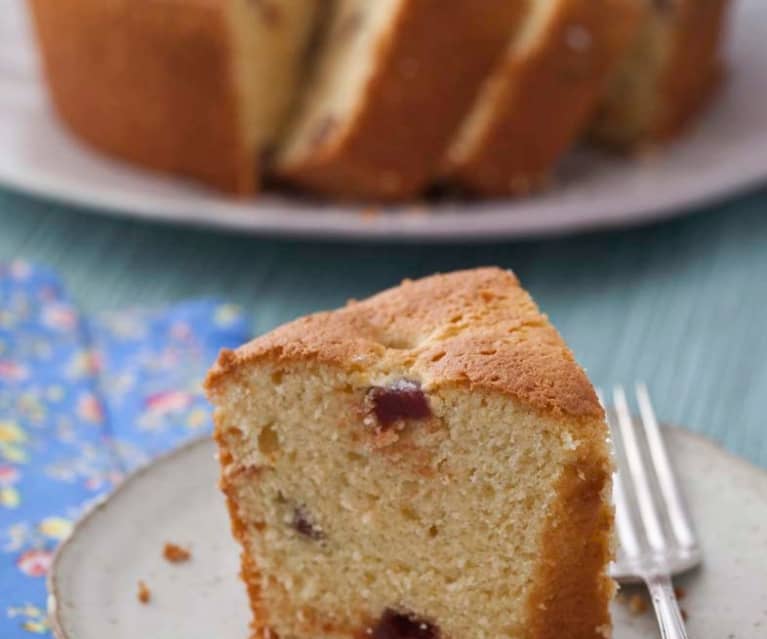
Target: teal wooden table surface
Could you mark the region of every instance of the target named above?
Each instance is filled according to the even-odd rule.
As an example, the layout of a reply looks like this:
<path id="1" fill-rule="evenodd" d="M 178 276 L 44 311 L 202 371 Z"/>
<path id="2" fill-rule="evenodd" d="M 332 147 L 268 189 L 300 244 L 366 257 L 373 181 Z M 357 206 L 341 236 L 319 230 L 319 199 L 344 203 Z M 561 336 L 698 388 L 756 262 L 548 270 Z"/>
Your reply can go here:
<path id="1" fill-rule="evenodd" d="M 469 246 L 363 245 L 278 241 L 97 216 L 0 190 L 0 260 L 21 258 L 58 268 L 77 301 L 87 311 L 163 303 L 188 297 L 215 296 L 236 302 L 252 312 L 254 332 L 261 332 L 304 313 L 337 306 L 399 282 L 403 278 L 491 263 L 515 270 L 569 342 L 596 384 L 630 383 L 640 379 L 648 382 L 661 417 L 713 438 L 737 454 L 767 467 L 767 193 L 767 189 L 671 222 L 637 229 L 547 240 Z"/>

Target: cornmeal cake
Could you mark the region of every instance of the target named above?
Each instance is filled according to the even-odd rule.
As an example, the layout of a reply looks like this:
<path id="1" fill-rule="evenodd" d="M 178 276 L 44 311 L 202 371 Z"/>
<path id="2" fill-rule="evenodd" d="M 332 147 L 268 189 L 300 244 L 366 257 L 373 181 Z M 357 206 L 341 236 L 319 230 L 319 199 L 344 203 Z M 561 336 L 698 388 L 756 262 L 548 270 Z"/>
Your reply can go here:
<path id="1" fill-rule="evenodd" d="M 475 193 L 493 196 L 528 193 L 543 186 L 560 158 L 582 133 L 606 88 L 607 80 L 633 41 L 641 18 L 639 0 L 539 0 L 531 4 L 522 27 L 512 36 L 505 55 L 491 73 L 447 151 L 443 171 L 448 179 Z"/>
<path id="2" fill-rule="evenodd" d="M 277 157 L 275 172 L 283 180 L 315 192 L 345 198 L 399 199 L 419 195 L 433 178 L 451 136 L 526 8 L 527 0 L 379 0 L 338 0 L 319 53 L 320 59 L 302 101 L 302 105 Z"/>
<path id="3" fill-rule="evenodd" d="M 60 117 L 76 134 L 100 149 L 142 166 L 192 177 L 229 192 L 244 194 L 256 190 L 261 155 L 269 149 L 287 117 L 302 70 L 303 58 L 318 6 L 317 0 L 30 0 L 52 100 Z"/>
<path id="4" fill-rule="evenodd" d="M 613 147 L 628 148 L 666 141 L 681 132 L 708 101 L 722 76 L 721 48 L 730 0 L 646 0 L 643 26 L 632 48 L 611 80 L 610 89 L 599 109 L 592 131 L 593 139 Z"/>
<path id="5" fill-rule="evenodd" d="M 588 380 L 561 338 L 512 274 L 492 267 L 410 281 L 367 300 L 297 320 L 234 351 L 223 351 L 205 384 L 215 408 L 216 437 L 234 534 L 242 546 L 242 573 L 253 609 L 253 639 L 595 639 L 610 636 L 608 605 L 614 588 L 606 573 L 612 550 L 611 461 L 603 412 Z"/>

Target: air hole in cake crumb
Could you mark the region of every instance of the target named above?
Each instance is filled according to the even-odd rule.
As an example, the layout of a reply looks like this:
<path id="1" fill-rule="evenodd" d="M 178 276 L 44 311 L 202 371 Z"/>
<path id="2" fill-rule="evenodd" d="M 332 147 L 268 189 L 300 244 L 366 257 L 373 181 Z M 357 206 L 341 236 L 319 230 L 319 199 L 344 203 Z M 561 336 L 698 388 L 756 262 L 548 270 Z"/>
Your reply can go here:
<path id="1" fill-rule="evenodd" d="M 435 363 L 440 361 L 441 360 L 445 357 L 446 353 L 444 351 L 442 352 L 436 353 L 436 354 L 432 356 L 431 361 Z"/>
<path id="2" fill-rule="evenodd" d="M 436 525 L 432 525 L 428 530 L 428 534 L 430 538 L 435 538 L 437 537 L 439 533 L 439 529 Z"/>
<path id="3" fill-rule="evenodd" d="M 400 511 L 403 517 L 408 520 L 416 522 L 420 521 L 420 518 L 416 512 L 411 508 L 407 506 L 405 506 L 400 509 Z"/>
<path id="4" fill-rule="evenodd" d="M 363 455 L 353 452 L 347 452 L 347 460 L 352 463 L 363 463 L 367 460 Z"/>
<path id="5" fill-rule="evenodd" d="M 232 427 L 228 427 L 225 432 L 226 436 L 235 440 L 241 440 L 243 437 L 243 433 L 240 428 Z"/>
<path id="6" fill-rule="evenodd" d="M 377 624 L 370 629 L 369 636 L 373 639 L 440 639 L 440 632 L 437 626 L 410 613 L 401 613 L 391 609 L 386 609 Z"/>
<path id="7" fill-rule="evenodd" d="M 284 372 L 280 370 L 276 371 L 271 374 L 271 380 L 273 384 L 278 385 L 282 384 L 284 376 Z"/>
<path id="8" fill-rule="evenodd" d="M 278 435 L 271 425 L 267 425 L 262 428 L 258 436 L 258 446 L 261 453 L 266 456 L 272 456 L 279 452 L 280 448 Z"/>

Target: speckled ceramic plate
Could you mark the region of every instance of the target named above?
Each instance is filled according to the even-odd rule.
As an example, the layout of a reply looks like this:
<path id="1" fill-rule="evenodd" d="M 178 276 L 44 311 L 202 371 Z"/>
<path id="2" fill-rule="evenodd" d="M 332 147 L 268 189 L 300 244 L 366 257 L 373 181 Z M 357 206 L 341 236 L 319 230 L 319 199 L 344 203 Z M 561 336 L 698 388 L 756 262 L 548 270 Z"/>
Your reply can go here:
<path id="1" fill-rule="evenodd" d="M 96 212 L 129 215 L 168 222 L 225 228 L 252 233 L 312 237 L 388 240 L 480 240 L 563 233 L 586 229 L 629 226 L 676 215 L 767 180 L 767 65 L 764 60 L 767 37 L 767 2 L 763 0 L 737 0 L 729 56 L 733 73 L 724 92 L 693 133 L 658 157 L 639 162 L 587 155 L 570 158 L 554 188 L 540 197 L 472 204 L 444 203 L 427 209 L 410 207 L 385 209 L 375 212 L 273 196 L 239 203 L 183 181 L 140 171 L 91 151 L 63 130 L 49 108 L 39 74 L 33 43 L 23 11 L 23 0 L 2 0 L 0 15 L 0 184 L 63 202 L 84 206 Z"/>
<path id="2" fill-rule="evenodd" d="M 248 611 L 243 587 L 237 579 L 238 559 L 221 496 L 216 486 L 217 474 L 213 443 L 199 440 L 166 456 L 128 479 L 114 495 L 84 518 L 56 555 L 49 580 L 51 620 L 57 639 L 247 639 Z M 680 580 L 687 593 L 681 603 L 689 616 L 689 635 L 695 639 L 756 639 L 767 634 L 767 473 L 729 455 L 706 440 L 680 430 L 668 430 L 669 443 L 703 541 L 705 566 Z M 657 636 L 652 614 L 631 615 L 624 603 L 615 603 L 616 639 L 644 639 Z M 160 555 L 167 540 L 190 547 L 193 559 L 185 564 L 168 564 Z M 144 580 L 152 592 L 152 602 L 145 606 L 137 601 L 137 581 Z"/>

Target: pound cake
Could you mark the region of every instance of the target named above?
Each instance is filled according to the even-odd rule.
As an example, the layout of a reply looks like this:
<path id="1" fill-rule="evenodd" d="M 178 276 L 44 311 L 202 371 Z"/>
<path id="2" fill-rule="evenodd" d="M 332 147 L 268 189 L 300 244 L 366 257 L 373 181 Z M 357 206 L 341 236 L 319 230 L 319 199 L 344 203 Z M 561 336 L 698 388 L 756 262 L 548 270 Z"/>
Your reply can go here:
<path id="1" fill-rule="evenodd" d="M 579 137 L 588 124 L 598 101 L 602 97 L 611 72 L 634 40 L 641 16 L 639 0 L 539 0 L 531 4 L 521 29 L 512 36 L 506 53 L 488 78 L 448 150 L 443 170 L 449 180 L 475 193 L 492 196 L 527 193 L 543 186 L 557 162 Z"/>
<path id="2" fill-rule="evenodd" d="M 410 281 L 362 302 L 300 319 L 233 351 L 223 351 L 205 384 L 215 408 L 215 433 L 234 535 L 242 546 L 242 573 L 253 608 L 253 639 L 596 639 L 610 636 L 608 605 L 614 589 L 606 571 L 612 554 L 611 461 L 603 412 L 593 389 L 565 343 L 512 274 L 492 267 Z"/>
<path id="3" fill-rule="evenodd" d="M 317 0 L 30 0 L 51 97 L 59 116 L 79 137 L 108 153 L 149 168 L 195 178 L 224 191 L 245 195 L 257 189 L 260 160 L 284 125 L 301 74 L 304 52 L 316 16 Z"/>
<path id="4" fill-rule="evenodd" d="M 612 78 L 609 91 L 601 104 L 592 127 L 592 139 L 612 147 L 629 148 L 667 141 L 681 132 L 707 103 L 722 76 L 721 48 L 730 0 L 645 0 L 643 25 L 631 49 Z"/>
<path id="5" fill-rule="evenodd" d="M 280 179 L 311 191 L 342 198 L 400 199 L 417 196 L 428 186 L 454 131 L 526 7 L 524 0 L 379 0 L 338 0 L 322 44 L 317 64 L 296 119 L 289 130 L 273 168 Z"/>

